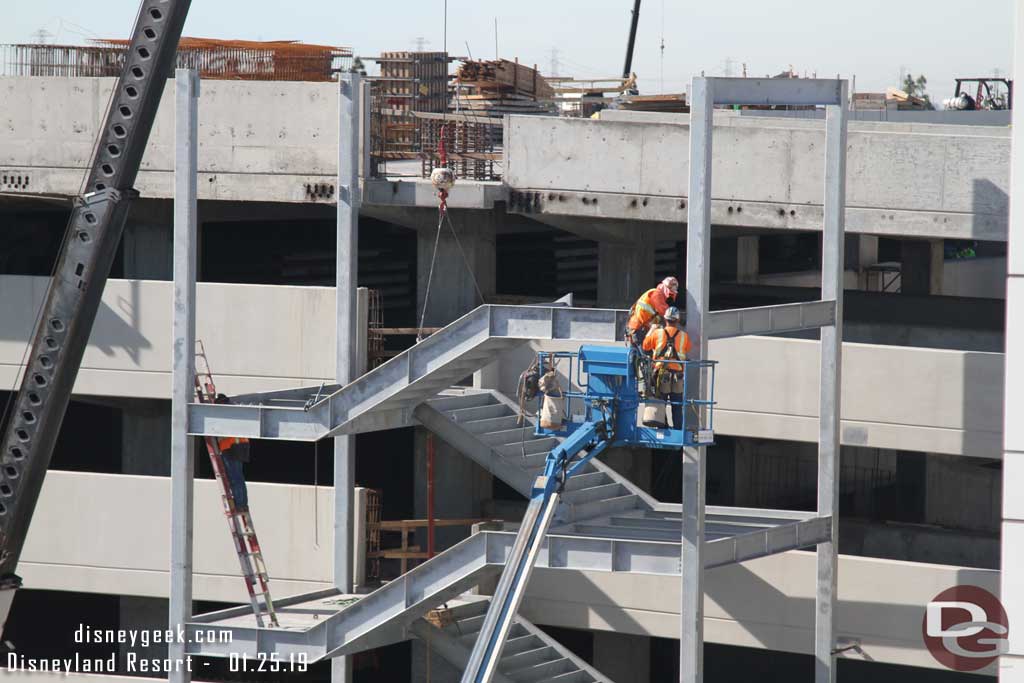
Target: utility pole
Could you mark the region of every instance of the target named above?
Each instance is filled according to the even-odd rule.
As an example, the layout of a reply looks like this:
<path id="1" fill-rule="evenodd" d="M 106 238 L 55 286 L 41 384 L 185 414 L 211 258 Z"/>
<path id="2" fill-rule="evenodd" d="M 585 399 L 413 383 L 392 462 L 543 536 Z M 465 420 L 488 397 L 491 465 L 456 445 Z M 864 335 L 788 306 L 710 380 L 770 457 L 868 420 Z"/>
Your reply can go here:
<path id="1" fill-rule="evenodd" d="M 553 47 L 550 53 L 550 65 L 549 76 L 555 77 L 559 75 L 560 68 L 559 55 L 559 48 Z"/>

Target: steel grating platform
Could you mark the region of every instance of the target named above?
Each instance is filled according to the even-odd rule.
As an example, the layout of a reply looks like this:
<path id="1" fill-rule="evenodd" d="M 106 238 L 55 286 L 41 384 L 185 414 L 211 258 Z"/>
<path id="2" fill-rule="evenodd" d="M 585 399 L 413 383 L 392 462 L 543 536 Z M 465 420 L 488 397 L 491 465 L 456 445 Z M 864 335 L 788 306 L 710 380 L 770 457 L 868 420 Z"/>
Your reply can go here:
<path id="1" fill-rule="evenodd" d="M 513 531 L 481 531 L 393 581 L 364 596 L 343 595 L 332 588 L 275 602 L 282 628 L 258 628 L 248 605 L 194 617 L 187 627 L 190 636 L 201 630 L 208 635 L 200 642 L 189 636 L 188 653 L 203 656 L 245 656 L 305 654 L 311 661 L 350 654 L 408 639 L 412 624 L 433 609 L 500 573 L 516 537 Z M 639 510 L 573 523 L 554 530 L 546 539 L 535 566 L 542 569 L 635 573 L 680 576 L 682 551 L 678 540 L 681 532 L 681 512 L 677 509 Z M 708 506 L 704 548 L 705 568 L 712 568 L 815 545 L 830 539 L 831 519 L 812 513 Z M 223 644 L 209 632 L 230 631 L 230 642 Z"/>

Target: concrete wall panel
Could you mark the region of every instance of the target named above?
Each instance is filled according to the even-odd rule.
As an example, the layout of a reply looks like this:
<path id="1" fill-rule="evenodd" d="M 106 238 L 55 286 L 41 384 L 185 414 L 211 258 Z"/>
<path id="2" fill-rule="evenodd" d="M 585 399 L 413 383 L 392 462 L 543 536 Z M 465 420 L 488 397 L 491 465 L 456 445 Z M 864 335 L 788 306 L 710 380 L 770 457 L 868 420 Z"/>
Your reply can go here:
<path id="1" fill-rule="evenodd" d="M 199 283 L 197 298 L 197 335 L 204 343 L 220 390 L 231 393 L 309 386 L 333 377 L 334 349 L 334 288 Z M 75 387 L 76 393 L 106 396 L 170 398 L 171 281 L 109 280 Z M 45 293 L 47 278 L 3 275 L 0 281 L 0 382 L 12 386 L 37 312 Z"/>
<path id="2" fill-rule="evenodd" d="M 926 603 L 943 590 L 965 582 L 997 593 L 999 572 L 938 565 L 899 562 L 841 555 L 839 577 L 838 634 L 841 644 L 860 644 L 862 652 L 850 651 L 846 657 L 941 669 L 925 648 L 920 631 Z M 813 651 L 813 625 L 816 560 L 813 553 L 793 552 L 711 570 L 706 574 L 705 637 L 708 642 L 763 648 L 808 654 Z M 542 624 L 579 628 L 581 623 L 588 628 L 671 638 L 679 638 L 679 579 L 635 574 L 578 573 L 578 580 L 566 581 L 566 571 L 538 568 L 532 578 L 522 610 L 526 617 Z"/>
<path id="3" fill-rule="evenodd" d="M 842 441 L 847 445 L 994 458 L 1001 458 L 1003 355 L 992 353 L 845 343 L 843 369 Z M 716 432 L 728 435 L 796 441 L 818 441 L 818 400 L 819 346 L 817 341 L 772 337 L 743 337 L 710 342 L 710 358 L 719 361 L 716 379 Z M 498 368 L 498 387 L 509 396 L 514 395 L 519 374 L 529 365 L 536 349 L 577 351 L 579 344 L 536 343 L 504 354 Z"/>
<path id="4" fill-rule="evenodd" d="M 170 489 L 170 478 L 51 471 L 46 478 L 18 570 L 30 588 L 166 597 L 168 588 Z M 253 515 L 277 598 L 330 586 L 332 573 L 333 487 L 321 487 L 252 483 L 248 484 Z M 247 596 L 224 518 L 217 484 L 212 480 L 197 480 L 195 491 L 194 539 L 195 547 L 195 599 L 245 602 Z"/>
<path id="5" fill-rule="evenodd" d="M 950 214 L 976 218 L 979 232 L 1000 224 L 1005 235 L 1010 144 L 1005 134 L 992 130 L 992 135 L 959 134 L 949 126 L 938 126 L 935 133 L 909 132 L 894 125 L 893 132 L 885 132 L 888 124 L 852 125 L 849 135 L 847 205 L 851 208 L 934 213 L 936 235 Z M 681 196 L 688 172 L 688 119 L 678 123 L 649 123 L 512 116 L 507 134 L 506 182 L 515 189 L 625 193 L 661 196 Z M 727 119 L 715 118 L 712 197 L 717 200 L 821 206 L 823 198 L 824 140 L 823 123 L 780 121 L 737 126 Z"/>

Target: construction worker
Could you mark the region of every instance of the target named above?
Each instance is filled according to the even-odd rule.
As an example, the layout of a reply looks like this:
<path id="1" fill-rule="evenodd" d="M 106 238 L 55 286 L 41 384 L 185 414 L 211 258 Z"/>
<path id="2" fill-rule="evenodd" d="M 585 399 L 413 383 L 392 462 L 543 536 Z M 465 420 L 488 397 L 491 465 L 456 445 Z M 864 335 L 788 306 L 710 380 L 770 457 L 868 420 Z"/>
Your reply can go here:
<path id="1" fill-rule="evenodd" d="M 234 501 L 236 511 L 241 512 L 248 510 L 247 489 L 244 476 L 244 464 L 250 461 L 250 452 L 249 439 L 242 437 L 219 437 L 218 446 L 221 453 L 225 471 Z M 223 394 L 217 394 L 215 402 L 219 404 L 231 404 L 230 398 Z"/>
<path id="2" fill-rule="evenodd" d="M 676 278 L 671 276 L 666 278 L 654 288 L 650 289 L 643 293 L 630 309 L 630 317 L 627 325 L 626 342 L 637 347 L 641 346 L 649 329 L 660 321 L 669 307 L 673 304 L 678 293 L 679 284 Z"/>
<path id="3" fill-rule="evenodd" d="M 643 350 L 651 353 L 653 366 L 652 379 L 652 388 L 657 398 L 671 401 L 672 427 L 676 429 L 683 429 L 683 363 L 673 361 L 685 361 L 692 345 L 688 336 L 679 326 L 680 316 L 679 309 L 673 306 L 667 309 L 664 315 L 665 327 L 652 328 L 645 337 L 642 346 Z M 666 426 L 663 410 L 661 404 L 646 406 L 644 414 L 644 426 L 659 427 Z"/>

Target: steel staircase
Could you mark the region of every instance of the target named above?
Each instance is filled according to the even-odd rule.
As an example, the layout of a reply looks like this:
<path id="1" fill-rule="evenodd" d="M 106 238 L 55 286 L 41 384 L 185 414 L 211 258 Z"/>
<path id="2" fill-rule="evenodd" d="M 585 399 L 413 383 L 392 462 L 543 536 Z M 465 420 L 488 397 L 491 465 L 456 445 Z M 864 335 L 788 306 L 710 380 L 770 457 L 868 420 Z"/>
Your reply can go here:
<path id="1" fill-rule="evenodd" d="M 418 422 L 526 497 L 536 476 L 543 471 L 546 454 L 562 439 L 534 436 L 532 423 L 519 426 L 516 405 L 500 392 L 464 390 L 449 392 L 421 403 L 413 413 Z M 561 498 L 562 504 L 556 515 L 553 530 L 570 523 L 632 512 L 657 509 L 657 502 L 637 486 L 596 458 L 586 466 L 583 472 L 571 478 Z"/>
<path id="2" fill-rule="evenodd" d="M 532 683 L 536 682 L 569 683 L 612 683 L 610 680 L 543 631 L 518 615 L 513 625 L 494 679 L 494 683 Z M 467 601 L 452 607 L 442 613 L 445 619 L 440 625 L 423 620 L 414 623 L 409 629 L 414 635 L 425 642 L 432 651 L 460 670 L 465 668 L 474 642 L 479 632 L 490 600 L 466 596 Z"/>
<path id="3" fill-rule="evenodd" d="M 251 438 L 316 441 L 326 437 L 411 426 L 415 407 L 489 364 L 502 353 L 534 340 L 618 342 L 626 322 L 626 311 L 575 308 L 560 306 L 521 306 L 483 305 L 464 315 L 435 334 L 345 386 L 328 385 L 231 397 L 233 405 L 189 405 L 189 434 L 207 436 L 238 436 Z"/>

